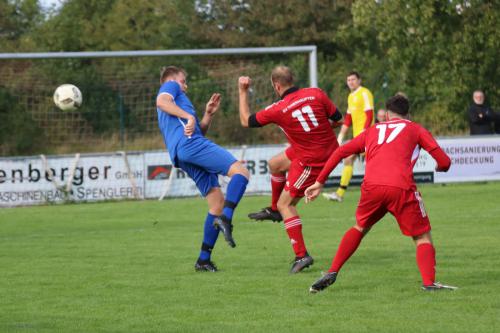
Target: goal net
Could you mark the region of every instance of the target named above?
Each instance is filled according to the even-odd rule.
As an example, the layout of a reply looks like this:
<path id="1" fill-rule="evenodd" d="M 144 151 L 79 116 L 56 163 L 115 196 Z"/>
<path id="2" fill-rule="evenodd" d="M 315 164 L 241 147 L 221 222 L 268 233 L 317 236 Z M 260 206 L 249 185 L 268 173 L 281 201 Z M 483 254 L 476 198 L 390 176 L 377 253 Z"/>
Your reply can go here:
<path id="1" fill-rule="evenodd" d="M 222 93 L 222 105 L 207 135 L 211 139 L 222 146 L 230 147 L 236 158 L 244 160 L 247 153 L 254 154 L 254 148 L 246 150 L 245 146 L 260 144 L 277 144 L 282 149 L 285 138 L 276 126 L 257 130 L 242 129 L 239 124 L 237 78 L 243 74 L 252 77 L 253 87 L 250 97 L 251 108 L 255 111 L 272 103 L 276 98 L 270 83 L 270 71 L 276 65 L 285 64 L 293 68 L 300 86 L 316 85 L 310 74 L 315 65 L 315 47 L 269 49 L 249 53 L 247 48 L 228 54 L 203 54 L 203 49 L 191 54 L 145 54 L 87 53 L 74 53 L 65 57 L 60 54 L 45 54 L 39 57 L 0 54 L 0 102 L 8 105 L 0 139 L 0 153 L 4 156 L 35 156 L 32 161 L 9 166 L 6 158 L 0 159 L 0 193 L 7 184 L 35 184 L 29 175 L 30 167 L 39 169 L 41 179 L 48 178 L 46 188 L 51 188 L 58 197 L 67 199 L 82 191 L 83 184 L 99 179 L 104 181 L 105 163 L 92 165 L 85 154 L 113 153 L 111 160 L 123 161 L 108 169 L 107 180 L 112 175 L 128 183 L 125 197 L 136 198 L 193 195 L 197 193 L 193 183 L 179 170 L 173 170 L 158 128 L 155 101 L 159 85 L 160 68 L 167 65 L 181 66 L 188 71 L 188 94 L 200 117 L 211 94 L 217 92 Z M 83 96 L 83 105 L 75 111 L 62 111 L 56 108 L 52 98 L 55 88 L 64 82 L 78 86 Z M 68 164 L 54 167 L 55 159 L 50 156 L 68 154 Z M 106 195 L 105 191 L 96 195 L 96 199 L 120 197 L 111 191 Z M 252 163 L 263 164 L 269 156 L 253 156 Z M 140 159 L 129 152 L 142 152 Z M 82 176 L 82 184 L 74 180 Z"/>

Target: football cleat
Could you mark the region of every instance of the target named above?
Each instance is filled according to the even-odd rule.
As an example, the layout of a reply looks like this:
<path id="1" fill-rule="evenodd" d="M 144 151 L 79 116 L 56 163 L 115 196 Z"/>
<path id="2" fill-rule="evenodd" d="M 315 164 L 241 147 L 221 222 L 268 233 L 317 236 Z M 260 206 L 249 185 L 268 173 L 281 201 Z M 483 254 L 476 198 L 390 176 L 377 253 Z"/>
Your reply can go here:
<path id="1" fill-rule="evenodd" d="M 299 258 L 296 257 L 294 261 L 290 270 L 290 274 L 293 274 L 298 273 L 304 269 L 314 264 L 314 258 L 307 254 L 303 257 Z"/>
<path id="2" fill-rule="evenodd" d="M 438 282 L 434 282 L 432 285 L 422 286 L 422 290 L 426 291 L 430 291 L 430 292 L 434 291 L 451 290 L 449 291 L 457 290 L 458 288 L 458 287 L 446 285 L 444 285 Z"/>
<path id="3" fill-rule="evenodd" d="M 274 222 L 280 222 L 283 220 L 281 215 L 278 210 L 274 210 L 270 207 L 266 207 L 261 210 L 261 211 L 254 213 L 247 214 L 249 218 L 257 221 L 270 220 Z"/>
<path id="4" fill-rule="evenodd" d="M 233 226 L 230 220 L 229 220 L 223 215 L 221 216 L 216 218 L 213 223 L 214 227 L 218 228 L 223 234 L 226 241 L 229 245 L 229 246 L 233 248 L 237 246 L 236 245 L 232 235 Z"/>
<path id="5" fill-rule="evenodd" d="M 198 260 L 195 264 L 195 266 L 194 267 L 196 272 L 217 272 L 218 270 L 215 264 L 211 261 L 210 260 L 206 261 Z"/>
<path id="6" fill-rule="evenodd" d="M 331 273 L 327 273 L 322 277 L 315 282 L 314 283 L 309 289 L 310 293 L 317 293 L 325 289 L 336 281 L 337 273 L 338 272 L 329 272 Z"/>
<path id="7" fill-rule="evenodd" d="M 330 193 L 324 193 L 322 194 L 324 198 L 328 199 L 326 200 L 341 202 L 343 201 L 343 197 L 338 195 L 336 192 L 332 192 Z"/>

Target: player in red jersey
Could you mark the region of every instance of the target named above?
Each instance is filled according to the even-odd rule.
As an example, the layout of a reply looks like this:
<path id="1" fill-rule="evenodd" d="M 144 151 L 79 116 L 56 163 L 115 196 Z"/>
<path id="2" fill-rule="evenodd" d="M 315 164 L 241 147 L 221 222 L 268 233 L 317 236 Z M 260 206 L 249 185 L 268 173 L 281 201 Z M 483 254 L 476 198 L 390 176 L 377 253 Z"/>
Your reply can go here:
<path id="1" fill-rule="evenodd" d="M 356 214 L 356 225 L 346 232 L 341 241 L 328 273 L 311 286 L 310 292 L 319 292 L 335 282 L 338 273 L 342 266 L 356 250 L 365 234 L 388 212 L 395 216 L 401 231 L 404 235 L 412 237 L 416 245 L 416 261 L 423 280 L 423 289 L 428 291 L 457 289 L 456 287 L 446 286 L 435 282 L 435 250 L 432 243 L 430 223 L 421 198 L 413 179 L 413 168 L 417 160 L 420 148 L 426 149 L 437 162 L 436 171 L 448 171 L 451 161 L 429 132 L 421 126 L 407 119 L 409 104 L 407 98 L 397 94 L 386 103 L 389 120 L 371 127 L 350 142 L 336 150 L 330 157 L 314 184 L 306 190 L 306 201 L 314 200 L 320 193 L 324 183 L 331 172 L 344 157 L 359 153 L 366 152 L 366 164 L 365 175 L 361 190 L 361 195 Z"/>
<path id="2" fill-rule="evenodd" d="M 248 100 L 248 90 L 251 84 L 250 77 L 239 77 L 239 106 L 240 120 L 243 127 L 260 127 L 272 123 L 276 124 L 281 127 L 291 146 L 287 151 L 287 155 L 290 160 L 285 186 L 278 200 L 277 207 L 283 218 L 285 227 L 295 253 L 295 259 L 290 272 L 296 273 L 313 264 L 313 259 L 308 253 L 302 236 L 302 224 L 296 208 L 297 204 L 304 195 L 304 190 L 313 183 L 322 168 L 328 157 L 338 146 L 335 134 L 331 128 L 330 121 L 339 122 L 342 118 L 341 114 L 323 91 L 317 88 L 306 88 L 300 89 L 294 86 L 294 79 L 292 71 L 288 67 L 279 66 L 272 70 L 271 80 L 274 90 L 281 99 L 263 110 L 251 115 Z"/>

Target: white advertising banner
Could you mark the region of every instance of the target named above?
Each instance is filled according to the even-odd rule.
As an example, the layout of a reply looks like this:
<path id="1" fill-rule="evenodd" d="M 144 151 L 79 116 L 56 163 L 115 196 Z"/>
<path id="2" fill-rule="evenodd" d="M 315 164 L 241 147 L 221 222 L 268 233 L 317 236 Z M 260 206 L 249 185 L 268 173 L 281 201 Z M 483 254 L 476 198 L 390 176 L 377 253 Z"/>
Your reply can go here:
<path id="1" fill-rule="evenodd" d="M 436 173 L 435 178 L 435 182 L 448 182 L 477 181 L 500 180 L 500 136 L 493 137 L 462 138 L 444 139 L 438 140 L 439 144 L 451 159 L 452 163 L 450 170 L 445 173 Z"/>
<path id="2" fill-rule="evenodd" d="M 285 145 L 271 145 L 267 146 L 255 146 L 246 148 L 243 161 L 250 173 L 250 180 L 247 189 L 247 193 L 251 194 L 270 193 L 271 189 L 270 173 L 269 172 L 268 161 L 274 156 L 284 151 L 288 147 Z M 235 155 L 236 157 L 241 156 L 242 152 L 240 150 L 239 155 Z"/>
<path id="3" fill-rule="evenodd" d="M 93 154 L 56 156 L 44 156 L 0 158 L 0 207 L 6 207 L 68 201 L 95 201 L 134 198 L 150 198 L 196 196 L 200 195 L 195 184 L 182 170 L 173 168 L 167 151 L 152 151 L 150 152 Z M 439 139 L 439 143 L 450 157 L 453 165 L 447 173 L 434 173 L 435 162 L 429 154 L 422 150 L 414 170 L 416 182 L 454 182 L 500 180 L 500 136 L 491 137 Z M 286 149 L 286 145 L 259 145 L 247 147 L 227 148 L 237 159 L 243 161 L 250 172 L 251 177 L 246 194 L 270 193 L 270 177 L 268 162 L 270 158 Z M 364 174 L 364 161 L 360 159 L 355 163 L 352 184 L 360 184 Z M 334 185 L 339 181 L 342 168 L 340 164 L 330 175 L 327 185 Z M 220 176 L 219 181 L 224 191 L 230 179 Z"/>
<path id="4" fill-rule="evenodd" d="M 148 152 L 144 153 L 144 168 L 146 176 L 145 181 L 145 198 L 158 198 L 164 195 L 176 197 L 189 196 L 194 196 L 199 195 L 199 193 L 194 182 L 181 170 L 173 167 L 171 160 L 167 151 L 157 151 L 153 152 Z"/>
<path id="5" fill-rule="evenodd" d="M 0 206 L 9 206 L 39 204 L 66 201 L 96 201 L 128 198 L 143 197 L 143 174 L 143 154 L 132 154 L 127 156 L 130 170 L 135 179 L 132 183 L 123 155 L 117 154 L 107 154 L 105 155 L 65 156 L 53 156 L 45 158 L 39 157 L 0 159 Z M 136 186 L 131 186 L 134 181 Z"/>
<path id="6" fill-rule="evenodd" d="M 159 151 L 155 152 L 146 152 L 144 155 L 146 175 L 145 192 L 146 198 L 156 198 L 161 197 L 164 193 L 168 196 L 178 197 L 199 195 L 199 192 L 194 182 L 180 169 L 173 168 L 169 155 L 166 151 Z M 287 145 L 263 145 L 248 147 L 228 148 L 228 150 L 238 160 L 243 161 L 250 173 L 250 181 L 247 187 L 246 193 L 251 194 L 265 193 L 270 192 L 270 176 L 268 168 L 268 160 L 273 156 L 283 151 Z M 224 192 L 230 178 L 219 176 L 219 182 Z"/>

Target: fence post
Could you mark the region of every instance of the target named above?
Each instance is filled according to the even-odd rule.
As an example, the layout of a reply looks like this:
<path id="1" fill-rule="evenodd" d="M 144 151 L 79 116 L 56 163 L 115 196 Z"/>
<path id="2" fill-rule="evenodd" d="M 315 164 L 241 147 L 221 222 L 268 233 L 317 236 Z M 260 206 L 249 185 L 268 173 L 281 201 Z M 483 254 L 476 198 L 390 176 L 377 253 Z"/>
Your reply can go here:
<path id="1" fill-rule="evenodd" d="M 123 97 L 120 92 L 119 94 L 118 92 L 118 111 L 120 115 L 120 145 L 123 150 L 124 146 L 124 142 L 125 138 L 124 139 L 125 133 L 125 119 L 123 103 Z"/>

